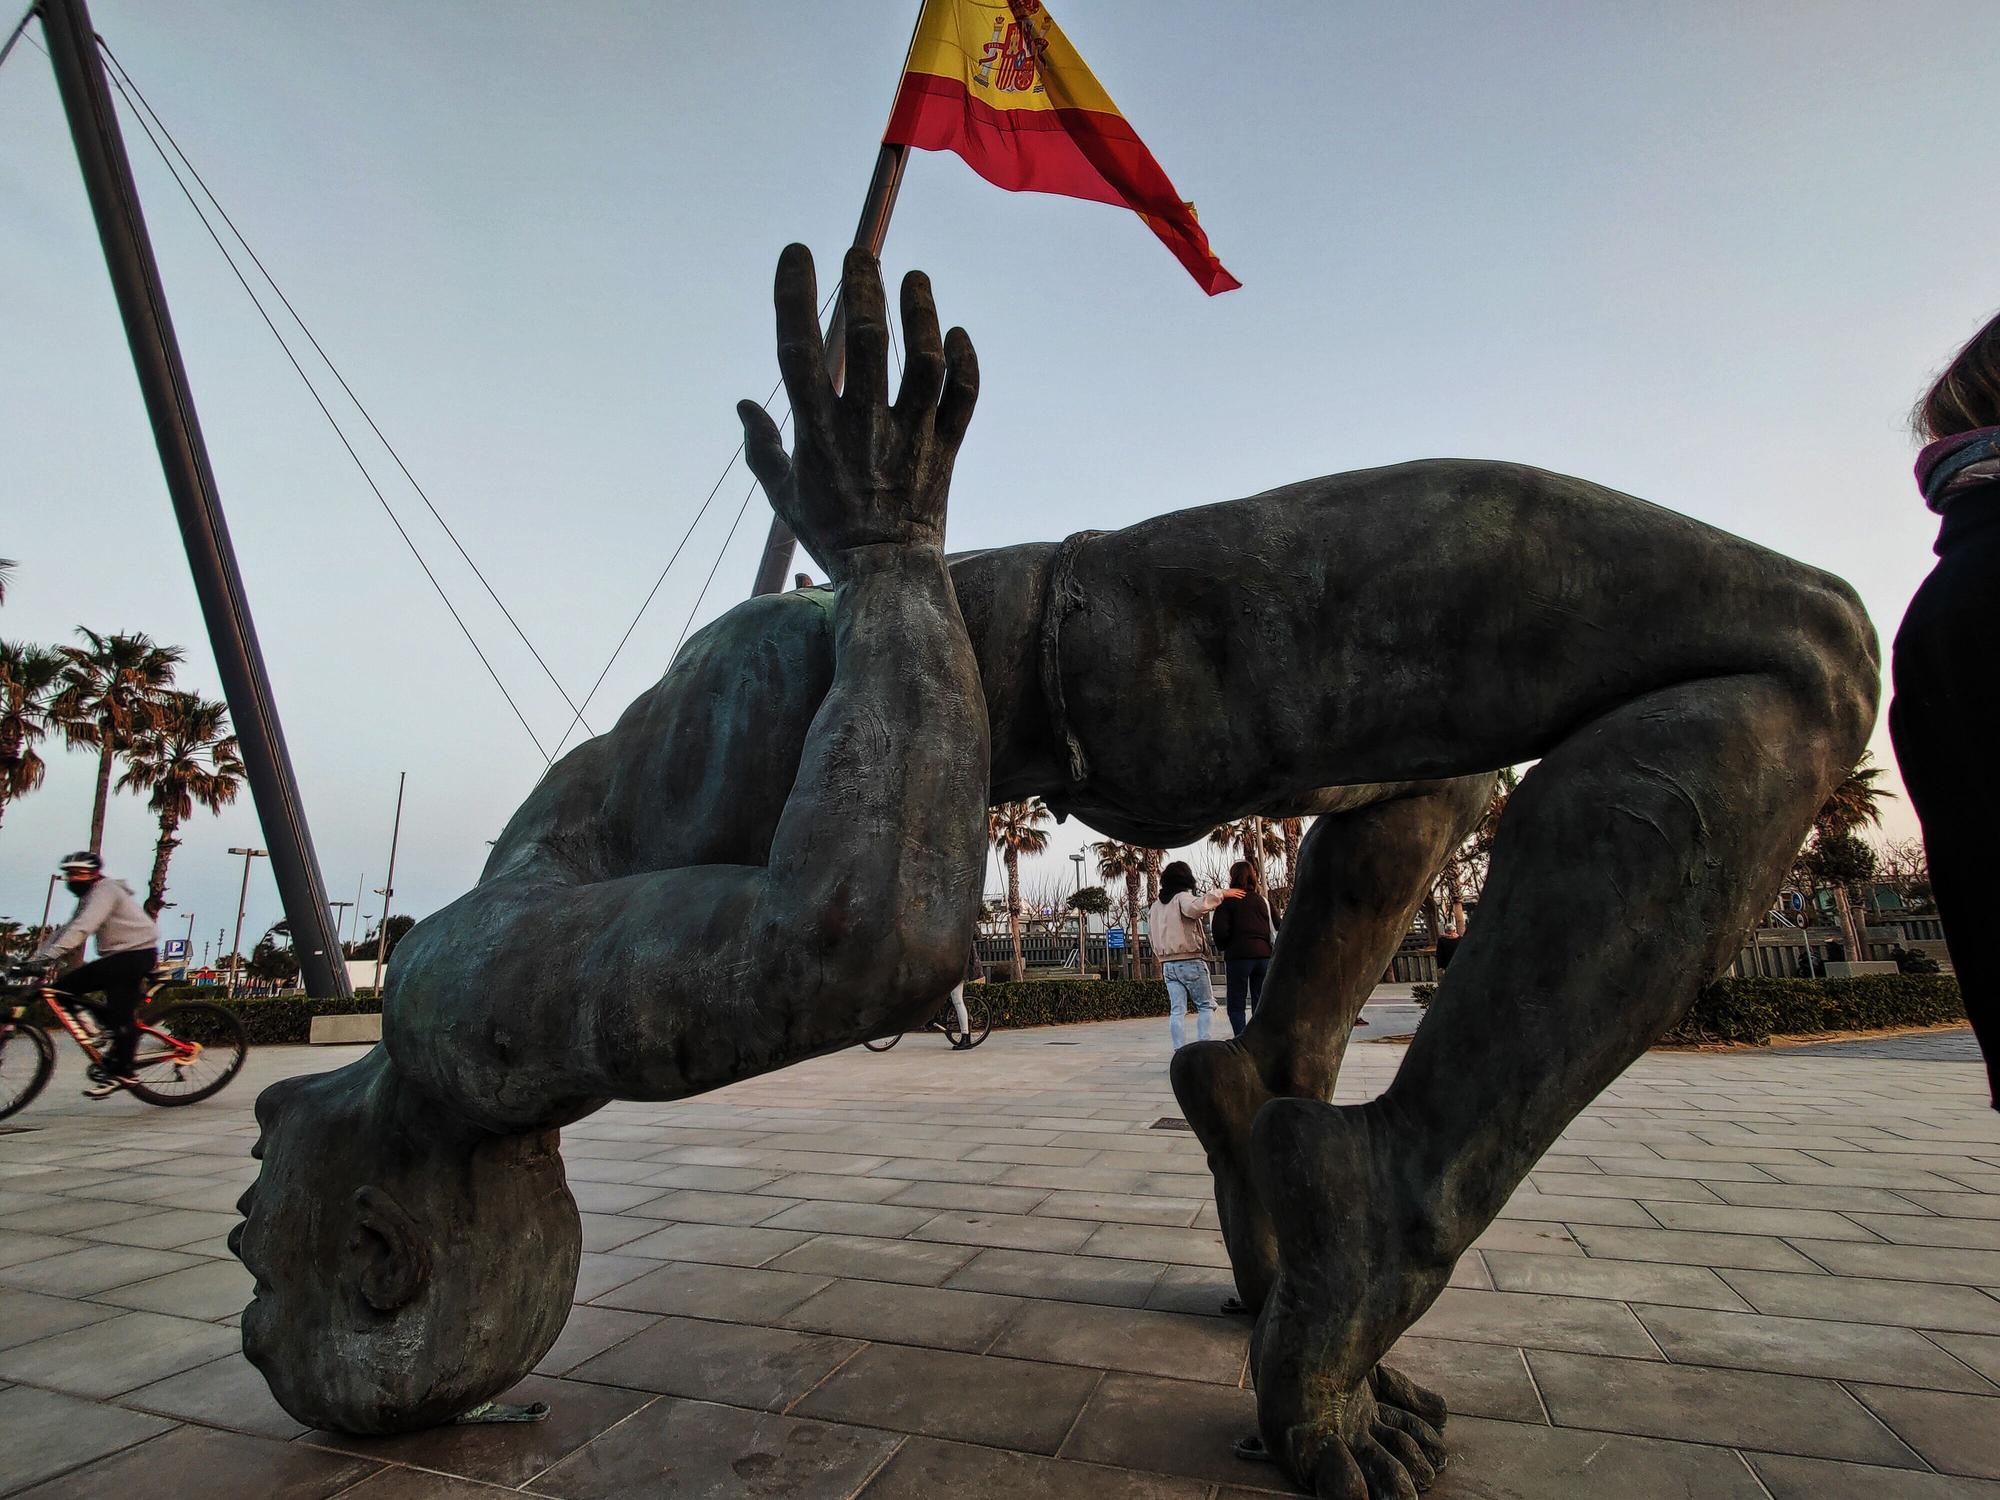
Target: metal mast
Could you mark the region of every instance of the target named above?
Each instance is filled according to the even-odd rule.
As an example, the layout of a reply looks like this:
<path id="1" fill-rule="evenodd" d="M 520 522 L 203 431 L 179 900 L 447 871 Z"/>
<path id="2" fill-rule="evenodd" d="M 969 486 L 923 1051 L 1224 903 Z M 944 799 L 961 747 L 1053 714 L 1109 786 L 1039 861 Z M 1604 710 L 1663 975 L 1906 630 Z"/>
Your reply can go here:
<path id="1" fill-rule="evenodd" d="M 218 668 L 307 990 L 312 995 L 346 997 L 351 991 L 303 809 L 126 153 L 84 0 L 43 0 L 40 9 L 54 71 Z"/>

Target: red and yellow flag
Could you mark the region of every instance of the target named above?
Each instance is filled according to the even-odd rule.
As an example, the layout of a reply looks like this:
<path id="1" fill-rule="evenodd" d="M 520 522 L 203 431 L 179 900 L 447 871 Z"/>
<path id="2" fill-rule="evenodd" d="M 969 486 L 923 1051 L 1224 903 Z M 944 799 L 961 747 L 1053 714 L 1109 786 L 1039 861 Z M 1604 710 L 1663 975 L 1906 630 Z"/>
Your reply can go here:
<path id="1" fill-rule="evenodd" d="M 987 180 L 1006 190 L 1054 193 L 1131 207 L 1211 296 L 1240 286 L 1213 254 L 1191 204 L 1185 202 L 1039 0 L 926 0 L 884 141 L 922 149 L 954 151 Z"/>

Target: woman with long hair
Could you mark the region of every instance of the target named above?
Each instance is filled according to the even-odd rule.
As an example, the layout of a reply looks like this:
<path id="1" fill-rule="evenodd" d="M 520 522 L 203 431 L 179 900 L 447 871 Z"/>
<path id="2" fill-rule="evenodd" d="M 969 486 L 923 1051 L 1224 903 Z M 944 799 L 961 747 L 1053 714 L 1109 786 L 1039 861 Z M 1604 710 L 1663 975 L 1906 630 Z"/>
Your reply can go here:
<path id="1" fill-rule="evenodd" d="M 1991 857 L 2000 835 L 2000 790 L 1994 779 L 1996 745 L 2000 745 L 2000 707 L 1993 690 L 1995 650 L 2000 647 L 2000 316 L 1993 318 L 1963 347 L 1919 403 L 1914 422 L 1927 443 L 1917 460 L 1916 477 L 1926 502 L 1942 519 L 1934 549 L 1939 561 L 1916 592 L 1893 644 L 1890 731 L 1907 790 L 1922 827 L 1933 889 L 1965 1007 L 1984 1054 L 1995 1108 L 2000 1110 L 2000 949 L 1984 936 L 1984 926 L 2000 903 L 2000 880 Z"/>
<path id="2" fill-rule="evenodd" d="M 1197 1010 L 1197 1040 L 1208 1040 L 1214 1004 L 1208 968 L 1205 917 L 1226 901 L 1243 899 L 1244 891 L 1234 887 L 1200 896 L 1191 870 L 1185 861 L 1173 861 L 1161 871 L 1159 897 L 1148 910 L 1148 938 L 1169 993 L 1171 1046 L 1176 1052 L 1184 1043 L 1184 1016 L 1189 1003 Z"/>
<path id="3" fill-rule="evenodd" d="M 1227 1013 L 1233 1035 L 1240 1037 L 1259 1000 L 1272 955 L 1273 919 L 1259 870 L 1248 860 L 1237 860 L 1229 871 L 1230 887 L 1244 892 L 1241 900 L 1217 908 L 1212 921 L 1213 938 L 1225 964 Z"/>

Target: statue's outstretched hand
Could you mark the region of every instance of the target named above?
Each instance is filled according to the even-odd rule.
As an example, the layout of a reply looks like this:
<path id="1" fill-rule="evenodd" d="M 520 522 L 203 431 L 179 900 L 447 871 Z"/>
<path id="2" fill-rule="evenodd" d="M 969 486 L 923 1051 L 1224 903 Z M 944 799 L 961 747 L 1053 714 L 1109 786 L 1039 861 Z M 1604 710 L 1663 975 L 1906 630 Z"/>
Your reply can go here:
<path id="1" fill-rule="evenodd" d="M 780 367 L 796 420 L 795 451 L 788 457 L 772 417 L 753 401 L 739 402 L 747 461 L 773 505 L 837 582 L 846 574 L 851 553 L 878 545 L 942 547 L 951 470 L 978 392 L 977 363 L 970 338 L 957 327 L 941 339 L 928 278 L 914 270 L 904 278 L 901 296 L 906 352 L 902 389 L 893 407 L 887 400 L 887 317 L 878 261 L 861 249 L 848 250 L 844 271 L 847 341 L 845 389 L 836 394 L 826 373 L 813 261 L 805 247 L 793 243 L 780 256 L 774 291 Z"/>

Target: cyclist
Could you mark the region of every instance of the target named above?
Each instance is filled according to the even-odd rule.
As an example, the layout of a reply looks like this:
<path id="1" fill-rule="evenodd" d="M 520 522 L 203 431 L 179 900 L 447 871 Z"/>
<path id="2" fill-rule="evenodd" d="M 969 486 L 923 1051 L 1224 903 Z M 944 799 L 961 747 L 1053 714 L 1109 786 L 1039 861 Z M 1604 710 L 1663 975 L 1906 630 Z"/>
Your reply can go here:
<path id="1" fill-rule="evenodd" d="M 157 959 L 157 926 L 124 882 L 105 877 L 101 857 L 88 850 L 68 855 L 58 866 L 65 884 L 79 902 L 70 920 L 47 938 L 26 963 L 29 968 L 49 969 L 80 953 L 94 935 L 99 957 L 76 968 L 51 985 L 90 1009 L 112 1034 L 109 1051 L 104 1054 L 103 1080 L 84 1090 L 85 1098 L 106 1098 L 131 1082 L 137 1035 L 134 1019 Z M 101 1007 L 83 997 L 101 991 L 105 998 Z"/>

